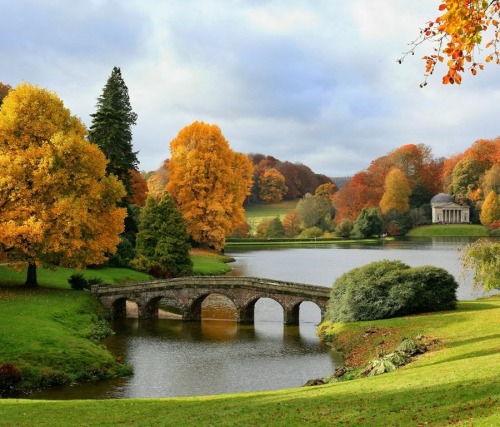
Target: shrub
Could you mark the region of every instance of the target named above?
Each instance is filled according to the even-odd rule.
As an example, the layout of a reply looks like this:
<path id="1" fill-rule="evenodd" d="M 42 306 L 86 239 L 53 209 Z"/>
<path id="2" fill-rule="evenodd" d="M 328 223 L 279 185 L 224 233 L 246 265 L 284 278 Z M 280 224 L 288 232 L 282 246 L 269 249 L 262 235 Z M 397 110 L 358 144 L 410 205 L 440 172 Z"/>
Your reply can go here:
<path id="1" fill-rule="evenodd" d="M 92 285 L 96 285 L 103 284 L 103 280 L 101 278 L 97 277 L 86 279 L 82 273 L 77 273 L 69 276 L 68 282 L 73 290 L 90 290 Z"/>
<path id="2" fill-rule="evenodd" d="M 14 365 L 10 363 L 5 363 L 0 366 L 0 396 L 5 395 L 12 391 L 15 385 L 21 381 L 21 375 L 19 369 Z"/>
<path id="3" fill-rule="evenodd" d="M 88 282 L 87 280 L 82 273 L 75 273 L 69 277 L 68 282 L 73 290 L 81 290 L 88 289 Z"/>
<path id="4" fill-rule="evenodd" d="M 320 237 L 323 235 L 323 231 L 318 227 L 314 226 L 315 227 L 309 227 L 304 230 L 299 234 L 298 238 L 315 238 Z"/>
<path id="5" fill-rule="evenodd" d="M 413 268 L 399 261 L 390 261 L 384 260 L 366 265 L 349 271 L 336 280 L 332 288 L 326 319 L 335 322 L 345 322 L 380 319 L 424 312 L 453 309 L 456 305 L 456 290 L 458 285 L 452 275 L 444 269 L 430 266 Z"/>

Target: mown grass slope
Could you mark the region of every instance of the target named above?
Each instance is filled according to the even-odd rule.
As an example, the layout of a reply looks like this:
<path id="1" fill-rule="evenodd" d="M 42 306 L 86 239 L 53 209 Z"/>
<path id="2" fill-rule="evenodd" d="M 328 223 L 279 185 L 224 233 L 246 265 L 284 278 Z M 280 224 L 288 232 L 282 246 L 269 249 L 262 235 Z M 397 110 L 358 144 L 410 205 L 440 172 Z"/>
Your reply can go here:
<path id="1" fill-rule="evenodd" d="M 270 220 L 278 216 L 282 220 L 288 211 L 294 210 L 297 206 L 298 200 L 287 200 L 276 203 L 266 204 L 258 204 L 247 206 L 245 209 L 245 217 L 247 222 L 251 228 L 251 233 L 255 233 L 258 226 L 263 220 Z"/>
<path id="2" fill-rule="evenodd" d="M 487 228 L 481 225 L 467 224 L 450 224 L 446 225 L 436 224 L 434 225 L 420 226 L 413 229 L 406 235 L 410 237 L 443 237 L 447 236 L 466 237 L 483 237 L 487 236 Z"/>

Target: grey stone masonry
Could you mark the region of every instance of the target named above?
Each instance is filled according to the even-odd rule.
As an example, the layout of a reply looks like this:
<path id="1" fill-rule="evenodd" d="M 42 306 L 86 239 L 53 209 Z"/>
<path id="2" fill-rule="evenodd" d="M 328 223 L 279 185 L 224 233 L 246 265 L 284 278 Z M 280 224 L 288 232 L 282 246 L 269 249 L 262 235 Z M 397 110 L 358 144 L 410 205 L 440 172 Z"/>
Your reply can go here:
<path id="1" fill-rule="evenodd" d="M 299 305 L 305 301 L 314 302 L 320 309 L 323 320 L 330 294 L 330 289 L 326 287 L 254 277 L 198 276 L 191 276 L 179 278 L 162 280 L 125 285 L 92 285 L 92 294 L 101 301 L 103 305 L 110 309 L 114 318 L 122 318 L 126 316 L 125 305 L 127 300 L 135 302 L 138 307 L 138 318 L 143 319 L 156 318 L 158 314 L 158 302 L 163 299 L 175 302 L 175 306 L 182 314 L 182 319 L 186 321 L 201 321 L 201 306 L 205 298 L 211 294 L 220 294 L 226 296 L 234 303 L 237 313 L 237 322 L 242 323 L 253 323 L 255 303 L 261 298 L 269 298 L 275 300 L 284 308 L 284 323 L 289 324 L 299 324 Z"/>

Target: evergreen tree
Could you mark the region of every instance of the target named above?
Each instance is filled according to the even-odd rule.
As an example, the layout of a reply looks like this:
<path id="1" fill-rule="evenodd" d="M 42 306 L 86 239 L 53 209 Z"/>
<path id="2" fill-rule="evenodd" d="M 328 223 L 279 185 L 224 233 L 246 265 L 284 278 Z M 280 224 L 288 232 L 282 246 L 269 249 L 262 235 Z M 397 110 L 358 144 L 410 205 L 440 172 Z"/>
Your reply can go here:
<path id="1" fill-rule="evenodd" d="M 137 168 L 137 152 L 132 151 L 132 132 L 131 127 L 136 124 L 137 115 L 132 109 L 128 93 L 128 89 L 122 77 L 120 68 L 114 67 L 101 95 L 97 101 L 97 113 L 91 114 L 92 120 L 88 136 L 89 140 L 99 146 L 108 159 L 107 172 L 115 175 L 122 181 L 126 188 L 128 197 L 132 196 L 132 191 L 130 170 Z"/>
<path id="2" fill-rule="evenodd" d="M 354 226 L 354 230 L 355 234 L 359 235 L 364 238 L 368 238 L 374 235 L 379 235 L 382 233 L 383 225 L 382 221 L 380 217 L 376 208 L 370 209 L 363 209 L 356 220 Z"/>
<path id="3" fill-rule="evenodd" d="M 136 257 L 132 264 L 137 268 L 159 277 L 167 277 L 184 276 L 192 274 L 192 263 L 189 253 L 190 246 L 188 233 L 182 216 L 175 206 L 169 194 L 165 193 L 159 202 L 152 197 L 148 198 L 146 204 L 141 213 L 136 245 Z"/>

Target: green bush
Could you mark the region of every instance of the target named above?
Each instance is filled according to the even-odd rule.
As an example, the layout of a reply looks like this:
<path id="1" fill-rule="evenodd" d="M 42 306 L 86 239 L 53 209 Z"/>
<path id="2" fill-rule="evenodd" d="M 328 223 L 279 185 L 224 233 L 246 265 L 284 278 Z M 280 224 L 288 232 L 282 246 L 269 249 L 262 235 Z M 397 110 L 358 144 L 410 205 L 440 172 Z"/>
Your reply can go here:
<path id="1" fill-rule="evenodd" d="M 453 276 L 444 269 L 430 266 L 413 268 L 399 261 L 390 261 L 384 260 L 366 265 L 349 271 L 336 280 L 332 288 L 326 319 L 335 322 L 347 322 L 380 319 L 419 313 L 452 309 L 456 307 L 456 290 L 458 286 Z"/>
<path id="2" fill-rule="evenodd" d="M 81 290 L 88 289 L 89 287 L 87 279 L 86 279 L 82 273 L 74 273 L 76 274 L 72 274 L 68 279 L 68 282 L 73 290 Z"/>
<path id="3" fill-rule="evenodd" d="M 103 280 L 99 277 L 95 277 L 87 279 L 82 273 L 75 273 L 68 278 L 68 282 L 73 290 L 90 290 L 91 286 L 94 285 L 103 284 Z"/>

